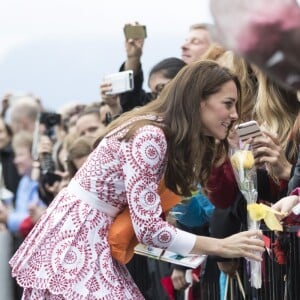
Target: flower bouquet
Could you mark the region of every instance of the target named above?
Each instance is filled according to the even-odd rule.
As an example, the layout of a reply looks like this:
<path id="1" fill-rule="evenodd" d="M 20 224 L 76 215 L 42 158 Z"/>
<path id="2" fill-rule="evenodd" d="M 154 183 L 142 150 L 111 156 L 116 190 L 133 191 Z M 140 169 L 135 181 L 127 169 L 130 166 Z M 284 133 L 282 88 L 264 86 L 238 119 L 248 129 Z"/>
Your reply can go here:
<path id="1" fill-rule="evenodd" d="M 238 185 L 241 192 L 245 198 L 247 202 L 247 208 L 250 205 L 256 204 L 257 198 L 257 180 L 256 169 L 254 165 L 254 158 L 252 153 L 248 144 L 243 144 L 242 148 L 236 149 L 231 149 L 231 162 Z M 262 282 L 261 273 L 261 263 L 250 259 L 250 278 L 251 286 L 257 289 L 261 287 Z M 259 229 L 260 225 L 260 220 L 253 220 L 248 212 L 247 217 L 248 230 Z"/>

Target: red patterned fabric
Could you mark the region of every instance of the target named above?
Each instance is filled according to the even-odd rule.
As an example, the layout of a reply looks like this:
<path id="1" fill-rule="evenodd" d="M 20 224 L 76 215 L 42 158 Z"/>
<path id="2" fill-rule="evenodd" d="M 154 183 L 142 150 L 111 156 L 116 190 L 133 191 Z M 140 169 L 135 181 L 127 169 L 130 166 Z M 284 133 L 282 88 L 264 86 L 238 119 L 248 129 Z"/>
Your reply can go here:
<path id="1" fill-rule="evenodd" d="M 10 261 L 13 276 L 17 279 L 18 283 L 25 288 L 23 299 L 76 299 L 143 299 L 142 295 L 136 286 L 124 265 L 117 263 L 111 256 L 109 245 L 107 239 L 107 233 L 114 219 L 86 203 L 66 188 L 59 193 Z M 108 204 L 121 211 L 128 205 L 137 238 L 143 243 L 166 249 L 173 243 L 178 233 L 177 229 L 160 218 L 162 212 L 159 195 L 157 194 L 158 184 L 163 175 L 166 161 L 165 157 L 167 146 L 166 140 L 162 130 L 155 126 L 147 125 L 138 130 L 134 136 L 127 142 L 118 140 L 124 133 L 126 129 L 115 130 L 101 142 L 75 176 L 74 180 L 85 190 L 96 195 L 99 200 Z"/>

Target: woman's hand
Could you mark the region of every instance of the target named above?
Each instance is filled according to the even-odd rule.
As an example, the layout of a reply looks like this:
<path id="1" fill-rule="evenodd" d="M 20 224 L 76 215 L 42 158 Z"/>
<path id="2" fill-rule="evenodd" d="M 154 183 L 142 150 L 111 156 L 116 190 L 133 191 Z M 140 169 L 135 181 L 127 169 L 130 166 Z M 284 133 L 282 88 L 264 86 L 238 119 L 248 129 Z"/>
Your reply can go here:
<path id="1" fill-rule="evenodd" d="M 221 239 L 201 236 L 197 236 L 195 244 L 190 254 L 202 254 L 220 256 L 226 258 L 235 258 L 244 257 L 250 259 L 258 261 L 262 261 L 261 253 L 265 251 L 264 244 L 262 237 L 262 232 L 259 230 L 248 230 L 230 236 L 226 238 Z"/>
<path id="2" fill-rule="evenodd" d="M 282 219 L 291 213 L 293 208 L 298 204 L 300 203 L 299 200 L 299 196 L 295 195 L 291 195 L 283 198 L 276 202 L 272 207 L 272 208 L 281 213 L 282 213 L 282 216 L 276 216 L 280 219 Z"/>
<path id="3" fill-rule="evenodd" d="M 262 232 L 258 230 L 251 230 L 247 231 L 244 231 L 233 235 L 223 239 L 219 239 L 219 248 L 217 251 L 216 255 L 221 256 L 227 258 L 234 258 L 243 257 L 254 260 L 258 261 L 262 261 L 261 253 L 265 251 L 264 247 L 264 243 L 262 239 Z"/>
<path id="4" fill-rule="evenodd" d="M 270 175 L 274 176 L 279 179 L 289 180 L 292 166 L 287 160 L 284 150 L 280 144 L 278 137 L 274 134 L 263 129 L 263 135 L 257 137 L 253 139 L 251 143 L 253 148 L 253 153 L 255 161 L 255 165 L 258 167 L 262 167 L 266 165 L 268 171 Z"/>
<path id="5" fill-rule="evenodd" d="M 127 59 L 134 58 L 140 60 L 142 53 L 144 43 L 144 39 L 136 39 L 130 38 L 125 40 L 125 48 L 127 56 Z M 136 21 L 135 24 L 125 24 L 125 26 L 128 25 L 139 25 L 138 21 L 137 23 Z"/>
<path id="6" fill-rule="evenodd" d="M 138 73 L 138 72 L 140 68 L 141 60 L 142 52 L 143 54 L 144 39 L 130 39 L 132 38 L 125 40 L 125 46 L 126 54 L 127 58 L 125 64 L 125 70 L 133 70 L 134 74 Z M 132 25 L 139 25 L 138 21 L 136 23 Z"/>
<path id="7" fill-rule="evenodd" d="M 118 102 L 119 95 L 117 94 L 111 95 L 106 93 L 113 91 L 112 90 L 112 84 L 109 82 L 105 82 L 105 81 L 100 84 L 100 95 L 102 100 L 106 102 L 106 103 L 110 105 Z"/>
<path id="8" fill-rule="evenodd" d="M 125 46 L 127 57 L 128 59 L 133 58 L 140 59 L 142 55 L 142 52 L 144 43 L 144 39 L 129 39 L 125 41 Z"/>
<path id="9" fill-rule="evenodd" d="M 175 290 L 181 290 L 187 288 L 189 285 L 190 284 L 186 282 L 185 274 L 186 270 L 183 270 L 174 268 L 173 273 L 172 271 L 171 277 L 172 283 Z"/>

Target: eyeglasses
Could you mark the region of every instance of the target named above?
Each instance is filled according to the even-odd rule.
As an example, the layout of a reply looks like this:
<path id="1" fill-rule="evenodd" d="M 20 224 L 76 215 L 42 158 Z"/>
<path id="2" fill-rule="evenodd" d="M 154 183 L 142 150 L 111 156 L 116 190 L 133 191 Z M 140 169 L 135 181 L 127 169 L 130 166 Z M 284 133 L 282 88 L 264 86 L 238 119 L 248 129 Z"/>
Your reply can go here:
<path id="1" fill-rule="evenodd" d="M 169 81 L 165 83 L 160 83 L 155 86 L 155 90 L 151 92 L 152 98 L 152 100 L 155 100 L 157 98 L 164 88 L 169 82 Z"/>

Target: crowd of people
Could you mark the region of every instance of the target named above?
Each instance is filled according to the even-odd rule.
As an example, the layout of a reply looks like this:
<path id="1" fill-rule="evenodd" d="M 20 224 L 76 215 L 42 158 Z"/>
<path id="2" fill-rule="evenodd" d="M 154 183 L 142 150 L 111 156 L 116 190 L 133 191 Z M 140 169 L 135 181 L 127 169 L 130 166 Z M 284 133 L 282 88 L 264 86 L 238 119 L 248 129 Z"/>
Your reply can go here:
<path id="1" fill-rule="evenodd" d="M 262 261 L 265 245 L 261 230 L 247 230 L 247 216 L 246 201 L 238 185 L 231 165 L 229 150 L 240 144 L 234 125 L 255 119 L 261 127 L 262 135 L 248 140 L 252 148 L 257 175 L 258 202 L 265 203 L 282 214 L 282 222 L 298 222 L 292 210 L 299 202 L 299 137 L 300 100 L 297 90 L 282 84 L 257 65 L 219 44 L 214 38 L 215 28 L 209 24 L 194 24 L 189 29 L 186 39 L 181 47 L 181 58 L 168 57 L 154 65 L 148 74 L 149 93 L 143 89 L 144 74 L 142 67 L 144 39 L 129 39 L 125 41 L 126 61 L 121 64 L 119 71 L 132 70 L 134 75 L 134 89 L 120 94 L 111 94 L 111 82 L 100 82 L 100 99 L 89 104 L 78 103 L 65 106 L 54 112 L 46 111 L 42 100 L 29 93 L 14 101 L 14 94 L 3 95 L 0 124 L 1 180 L 0 224 L 2 232 L 8 231 L 14 240 L 10 264 L 14 281 L 15 299 L 175 299 L 209 299 L 211 283 L 217 286 L 217 299 L 221 299 L 224 286 L 218 282 L 223 274 L 235 275 L 244 259 Z M 192 283 L 187 280 L 187 268 L 136 255 L 126 264 L 121 263 L 112 255 L 108 238 L 109 231 L 116 217 L 128 207 L 133 230 L 138 242 L 185 255 L 207 255 L 206 261 Z M 162 210 L 159 187 L 162 181 L 166 188 L 187 203 L 183 219 L 176 216 L 171 210 Z M 170 279 L 171 291 L 165 283 L 164 278 Z M 189 288 L 189 297 L 185 292 Z"/>

